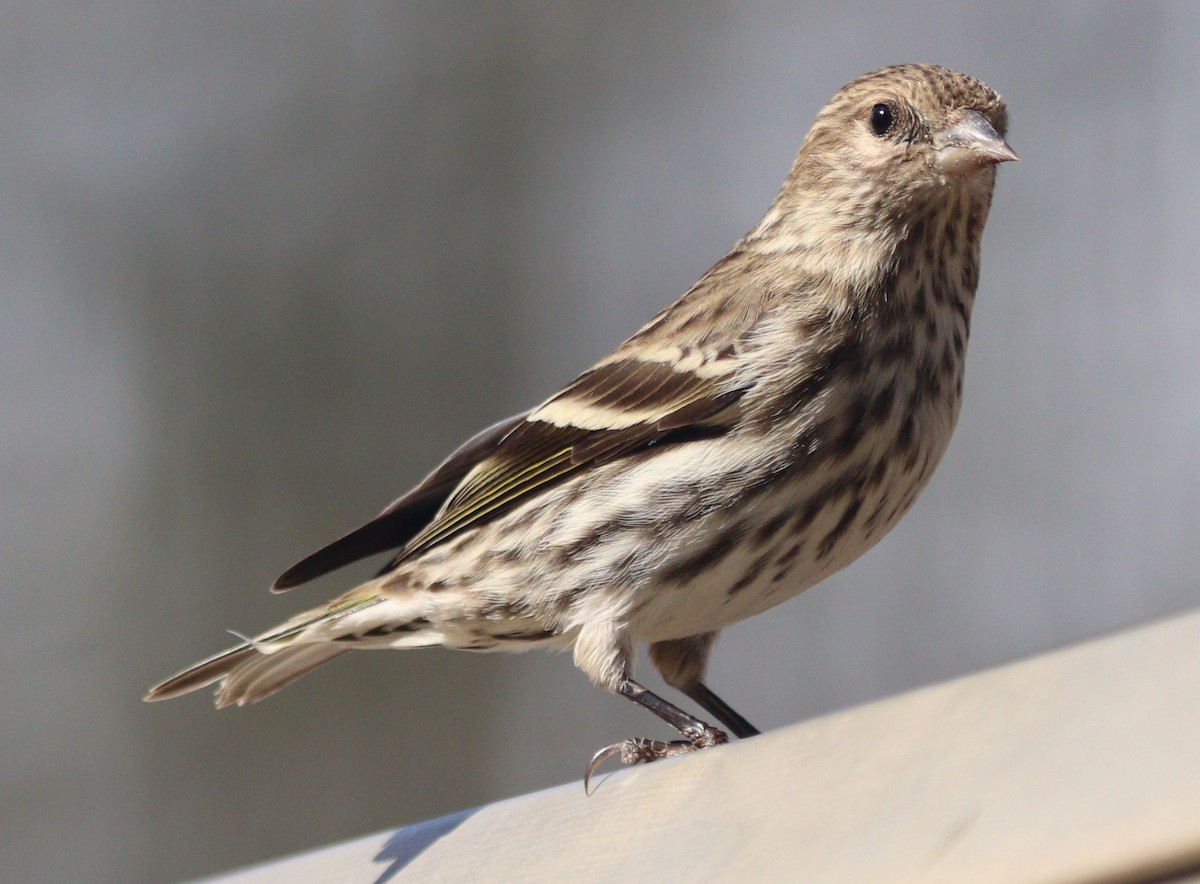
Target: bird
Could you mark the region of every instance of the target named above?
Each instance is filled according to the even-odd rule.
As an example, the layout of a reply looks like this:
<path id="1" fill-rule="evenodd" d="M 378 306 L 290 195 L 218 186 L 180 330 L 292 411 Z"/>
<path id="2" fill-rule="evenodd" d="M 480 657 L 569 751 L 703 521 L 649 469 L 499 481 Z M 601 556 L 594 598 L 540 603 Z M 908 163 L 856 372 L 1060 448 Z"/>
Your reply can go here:
<path id="1" fill-rule="evenodd" d="M 392 553 L 378 576 L 153 686 L 145 700 L 165 700 L 215 683 L 217 707 L 254 703 L 349 650 L 436 647 L 482 651 L 566 650 L 594 685 L 643 706 L 679 733 L 673 741 L 630 737 L 593 754 L 583 782 L 609 757 L 631 765 L 703 749 L 759 733 L 705 683 L 706 667 L 719 630 L 791 598 L 854 561 L 883 537 L 912 506 L 947 448 L 960 409 L 970 318 L 979 277 L 981 244 L 999 164 L 1018 159 L 1006 140 L 1007 109 L 999 94 L 974 77 L 935 64 L 901 64 L 874 70 L 848 83 L 820 110 L 766 216 L 688 290 L 613 351 L 541 404 L 479 432 L 373 519 L 286 569 L 271 588 L 280 593 L 373 554 Z M 692 700 L 727 730 L 693 715 L 634 680 L 635 649 L 644 645 L 666 684 Z"/>

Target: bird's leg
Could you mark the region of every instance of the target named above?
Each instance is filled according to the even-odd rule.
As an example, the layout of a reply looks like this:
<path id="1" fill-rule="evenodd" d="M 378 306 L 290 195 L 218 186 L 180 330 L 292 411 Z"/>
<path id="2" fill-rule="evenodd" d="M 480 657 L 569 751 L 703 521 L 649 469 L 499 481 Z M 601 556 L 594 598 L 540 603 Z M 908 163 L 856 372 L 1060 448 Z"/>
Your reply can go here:
<path id="1" fill-rule="evenodd" d="M 703 683 L 699 682 L 688 688 L 684 689 L 684 693 L 717 719 L 732 733 L 740 739 L 759 735 L 760 731 L 750 723 Z"/>
<path id="2" fill-rule="evenodd" d="M 686 739 L 670 742 L 638 738 L 628 739 L 604 748 L 597 752 L 588 764 L 584 780 L 585 792 L 589 789 L 590 780 L 597 767 L 609 758 L 618 757 L 622 764 L 628 765 L 648 762 L 729 742 L 727 734 L 696 718 L 650 691 L 626 676 L 618 685 L 617 693 L 641 705 L 675 728 Z"/>
<path id="3" fill-rule="evenodd" d="M 618 693 L 646 708 L 672 726 L 697 748 L 727 742 L 729 738 L 723 733 L 655 694 L 626 676 L 621 682 L 618 688 Z"/>
<path id="4" fill-rule="evenodd" d="M 662 675 L 667 684 L 685 694 L 723 724 L 731 733 L 740 738 L 758 735 L 759 731 L 706 686 L 703 682 L 704 673 L 717 633 L 710 632 L 682 638 L 660 641 L 652 644 L 649 650 L 651 660 Z"/>

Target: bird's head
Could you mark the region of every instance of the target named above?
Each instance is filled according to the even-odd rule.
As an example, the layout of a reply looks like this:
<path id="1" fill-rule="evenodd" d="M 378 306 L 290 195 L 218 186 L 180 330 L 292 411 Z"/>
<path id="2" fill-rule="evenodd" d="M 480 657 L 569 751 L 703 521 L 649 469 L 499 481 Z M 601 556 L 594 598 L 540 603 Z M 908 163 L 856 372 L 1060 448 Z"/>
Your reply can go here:
<path id="1" fill-rule="evenodd" d="M 986 216 L 998 164 L 1018 157 L 1005 140 L 1007 112 L 1001 96 L 977 79 L 934 64 L 905 64 L 880 69 L 859 77 L 839 90 L 818 115 L 768 216 L 749 238 L 771 249 L 854 237 L 859 243 L 880 245 L 905 234 L 914 220 L 929 211 L 956 206 L 982 221 Z"/>
<path id="2" fill-rule="evenodd" d="M 798 187 L 842 184 L 854 190 L 860 187 L 893 194 L 894 199 L 940 188 L 992 184 L 996 164 L 1018 158 L 1004 139 L 1007 126 L 1007 112 L 1001 97 L 980 80 L 943 67 L 927 64 L 907 64 L 884 68 L 861 76 L 841 89 L 819 114 L 797 158 L 789 183 Z"/>

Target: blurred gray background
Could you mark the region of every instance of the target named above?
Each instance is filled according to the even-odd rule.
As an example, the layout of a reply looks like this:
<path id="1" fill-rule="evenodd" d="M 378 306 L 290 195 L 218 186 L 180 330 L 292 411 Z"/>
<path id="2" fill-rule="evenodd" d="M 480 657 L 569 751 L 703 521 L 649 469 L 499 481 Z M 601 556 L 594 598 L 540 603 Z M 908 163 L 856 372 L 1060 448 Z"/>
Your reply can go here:
<path id="1" fill-rule="evenodd" d="M 224 869 L 579 778 L 590 752 L 625 735 L 668 736 L 651 717 L 592 688 L 564 656 L 473 656 L 440 651 L 351 655 L 254 708 L 214 712 L 204 694 L 152 707 L 139 701 L 148 684 L 231 642 L 225 628 L 255 632 L 346 587 L 364 568 L 278 598 L 265 590 L 282 567 L 372 515 L 475 429 L 541 400 L 694 282 L 766 209 L 816 111 L 839 86 L 866 70 L 897 61 L 937 61 L 980 76 L 1007 97 L 1019 163 L 1001 168 L 973 327 L 965 406 L 956 438 L 931 487 L 906 521 L 864 560 L 801 598 L 725 632 L 710 682 L 751 720 L 768 729 L 1182 610 L 1200 604 L 1200 301 L 1197 290 L 1200 5 L 1111 3 L 865 4 L 682 3 L 35 4 L 0 6 L 0 602 L 0 877 L 7 881 L 175 879 Z"/>

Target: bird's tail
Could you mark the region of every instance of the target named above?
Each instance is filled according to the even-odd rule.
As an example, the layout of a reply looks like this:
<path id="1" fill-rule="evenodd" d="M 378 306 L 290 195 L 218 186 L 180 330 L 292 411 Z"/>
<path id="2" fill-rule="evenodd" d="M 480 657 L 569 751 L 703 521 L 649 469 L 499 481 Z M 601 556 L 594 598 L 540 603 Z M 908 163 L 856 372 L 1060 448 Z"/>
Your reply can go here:
<path id="1" fill-rule="evenodd" d="M 143 699 L 151 702 L 175 697 L 220 681 L 215 700 L 217 708 L 254 702 L 271 694 L 348 649 L 330 644 L 308 644 L 289 647 L 267 654 L 251 643 L 244 643 L 196 664 L 153 687 Z"/>
<path id="2" fill-rule="evenodd" d="M 150 701 L 169 699 L 219 682 L 215 700 L 218 708 L 255 702 L 275 692 L 326 662 L 354 647 L 382 646 L 381 641 L 363 641 L 364 612 L 379 605 L 381 613 L 367 621 L 404 622 L 404 613 L 394 610 L 397 606 L 393 600 L 374 593 L 358 590 L 326 606 L 300 615 L 272 630 L 191 666 L 150 689 L 144 699 Z M 415 646 L 438 643 L 437 637 L 410 633 L 406 641 L 391 640 L 388 647 Z"/>

